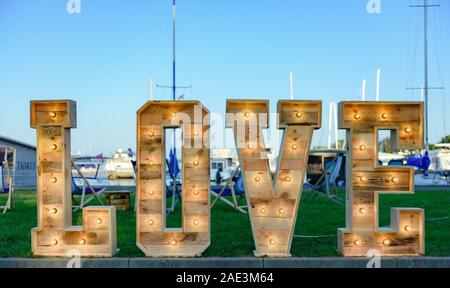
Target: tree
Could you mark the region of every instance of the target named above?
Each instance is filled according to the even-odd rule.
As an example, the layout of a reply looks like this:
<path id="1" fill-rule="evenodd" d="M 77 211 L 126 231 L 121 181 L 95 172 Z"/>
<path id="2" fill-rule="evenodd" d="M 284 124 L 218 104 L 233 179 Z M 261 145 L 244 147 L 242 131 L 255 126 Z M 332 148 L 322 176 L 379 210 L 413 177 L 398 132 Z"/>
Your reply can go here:
<path id="1" fill-rule="evenodd" d="M 441 139 L 439 143 L 442 144 L 446 143 L 450 143 L 450 135 L 448 135 L 442 138 Z"/>

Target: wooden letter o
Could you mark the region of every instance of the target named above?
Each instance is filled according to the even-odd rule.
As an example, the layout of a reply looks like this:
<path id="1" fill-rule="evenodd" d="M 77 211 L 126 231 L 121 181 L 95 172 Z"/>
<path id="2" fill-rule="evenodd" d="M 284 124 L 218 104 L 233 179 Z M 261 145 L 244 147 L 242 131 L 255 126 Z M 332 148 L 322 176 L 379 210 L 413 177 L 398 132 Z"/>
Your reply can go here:
<path id="1" fill-rule="evenodd" d="M 197 101 L 149 101 L 137 112 L 137 142 L 138 148 L 137 171 L 137 195 L 138 199 L 137 216 L 137 245 L 148 257 L 191 257 L 201 255 L 210 244 L 210 198 L 209 194 L 210 180 L 209 127 L 209 112 Z M 172 229 L 166 228 L 166 201 L 165 166 L 166 158 L 164 129 L 181 127 L 183 143 L 182 152 L 182 228 Z"/>

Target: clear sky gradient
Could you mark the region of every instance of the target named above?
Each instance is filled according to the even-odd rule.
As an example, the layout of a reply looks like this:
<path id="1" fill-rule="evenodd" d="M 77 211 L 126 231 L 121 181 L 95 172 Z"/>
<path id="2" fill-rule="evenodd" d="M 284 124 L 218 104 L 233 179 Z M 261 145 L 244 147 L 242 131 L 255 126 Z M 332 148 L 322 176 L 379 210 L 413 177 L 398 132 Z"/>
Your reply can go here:
<path id="1" fill-rule="evenodd" d="M 178 0 L 178 85 L 193 85 L 193 90 L 178 91 L 189 99 L 198 99 L 212 112 L 224 114 L 226 98 L 270 99 L 272 112 L 278 100 L 289 97 L 288 72 L 294 72 L 295 99 L 323 99 L 324 113 L 324 127 L 314 135 L 314 145 L 326 144 L 329 101 L 360 100 L 361 81 L 367 78 L 368 100 L 374 100 L 376 69 L 382 69 L 381 99 L 388 101 L 420 100 L 420 91 L 406 91 L 405 86 L 423 86 L 423 10 L 408 8 L 412 4 L 422 4 L 420 0 L 381 0 L 382 14 L 369 14 L 366 9 L 367 0 L 269 0 L 249 1 L 233 0 Z M 67 0 L 0 0 L 0 135 L 35 144 L 35 131 L 29 128 L 29 101 L 43 99 L 72 99 L 78 102 L 78 128 L 73 131 L 73 150 L 90 154 L 101 153 L 109 154 L 116 148 L 135 148 L 136 110 L 148 100 L 148 81 L 150 72 L 157 84 L 171 84 L 171 0 L 81 0 L 81 14 L 69 14 L 66 10 Z M 432 4 L 441 4 L 441 8 L 432 8 L 430 12 L 430 86 L 450 86 L 450 0 L 430 0 Z M 433 143 L 445 134 L 450 134 L 450 101 L 444 102 L 444 98 L 449 92 L 431 91 L 430 139 Z M 170 91 L 154 87 L 154 99 L 167 100 L 171 98 Z"/>

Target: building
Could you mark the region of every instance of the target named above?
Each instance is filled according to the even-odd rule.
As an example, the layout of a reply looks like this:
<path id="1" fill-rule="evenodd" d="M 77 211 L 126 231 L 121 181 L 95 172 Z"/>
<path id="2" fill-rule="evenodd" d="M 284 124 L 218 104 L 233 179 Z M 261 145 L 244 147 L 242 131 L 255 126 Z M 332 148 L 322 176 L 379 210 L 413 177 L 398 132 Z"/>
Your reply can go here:
<path id="1" fill-rule="evenodd" d="M 36 181 L 37 177 L 36 172 L 36 147 L 32 145 L 25 143 L 6 137 L 0 135 L 0 164 L 1 166 L 4 159 L 4 149 L 1 148 L 7 147 L 16 149 L 16 162 L 15 181 L 15 185 L 16 189 L 36 188 Z"/>

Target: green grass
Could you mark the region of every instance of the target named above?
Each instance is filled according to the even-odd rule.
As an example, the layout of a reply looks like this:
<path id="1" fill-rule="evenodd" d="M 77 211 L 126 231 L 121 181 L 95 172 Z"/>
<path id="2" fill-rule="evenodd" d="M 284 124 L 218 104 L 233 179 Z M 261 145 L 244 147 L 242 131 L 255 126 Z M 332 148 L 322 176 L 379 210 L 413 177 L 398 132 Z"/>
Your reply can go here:
<path id="1" fill-rule="evenodd" d="M 331 237 L 315 238 L 293 238 L 292 255 L 308 257 L 329 256 L 338 256 L 336 249 L 336 228 L 344 227 L 345 219 L 345 208 L 319 196 L 310 201 L 311 193 L 304 191 L 295 232 L 296 235 L 332 235 Z M 426 254 L 430 256 L 450 256 L 450 219 L 432 220 L 437 218 L 448 217 L 450 213 L 450 191 L 420 191 L 413 195 L 382 195 L 380 201 L 380 222 L 383 226 L 389 224 L 390 207 L 420 207 L 425 209 L 426 219 Z M 253 256 L 254 245 L 248 215 L 242 214 L 219 202 L 219 205 L 212 210 L 212 238 L 211 245 L 205 253 L 203 257 L 222 256 L 226 257 L 241 256 Z M 15 196 L 15 208 L 9 211 L 4 215 L 0 214 L 0 257 L 32 257 L 30 229 L 36 226 L 36 195 L 34 191 L 16 191 Z M 143 253 L 135 246 L 135 214 L 131 212 L 123 212 L 117 211 L 117 222 L 118 244 L 120 250 L 117 257 L 142 257 Z M 180 205 L 178 205 L 178 211 L 168 218 L 168 225 L 172 226 L 180 222 Z M 74 214 L 74 224 L 81 224 L 81 212 Z M 5 194 L 0 199 L 2 204 L 5 200 Z M 340 195 L 344 195 L 345 191 L 340 191 Z"/>

